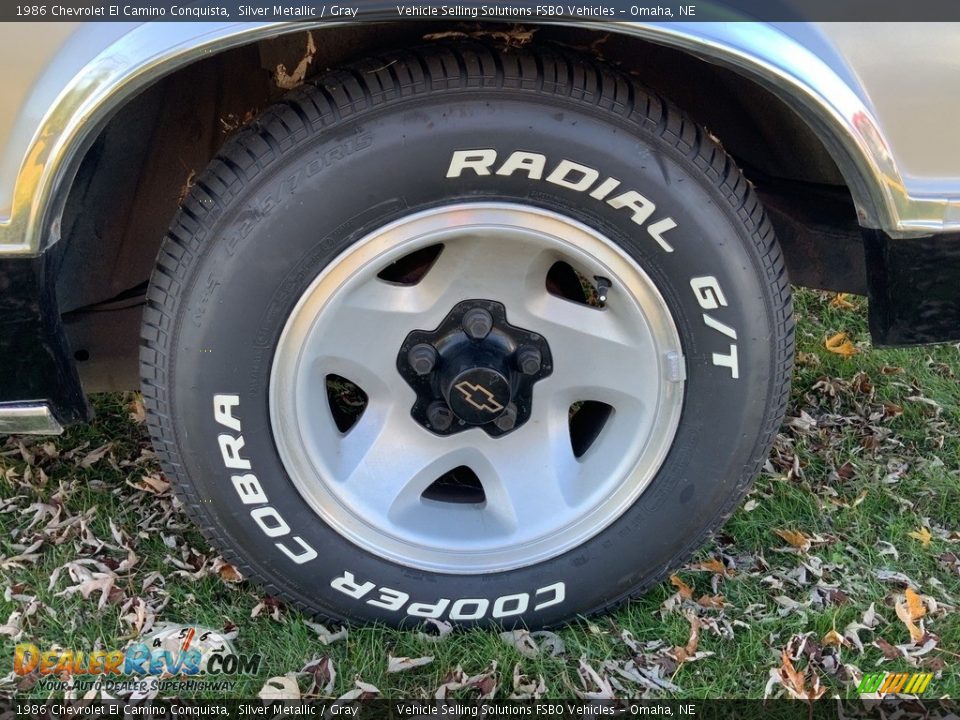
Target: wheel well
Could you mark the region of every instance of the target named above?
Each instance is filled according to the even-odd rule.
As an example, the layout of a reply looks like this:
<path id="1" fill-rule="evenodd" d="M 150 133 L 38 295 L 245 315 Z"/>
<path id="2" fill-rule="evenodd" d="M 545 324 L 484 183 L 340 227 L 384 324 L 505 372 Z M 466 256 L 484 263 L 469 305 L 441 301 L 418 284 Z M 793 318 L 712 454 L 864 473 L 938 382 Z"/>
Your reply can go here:
<path id="1" fill-rule="evenodd" d="M 212 55 L 169 74 L 127 101 L 98 134 L 83 159 L 64 206 L 62 240 L 55 246 L 59 267 L 57 294 L 67 330 L 87 391 L 136 388 L 139 307 L 161 240 L 183 194 L 231 134 L 284 94 L 299 64 L 312 53 L 312 60 L 303 66 L 308 77 L 353 59 L 377 53 L 380 49 L 424 42 L 424 36 L 471 34 L 509 38 L 510 26 L 444 26 L 415 23 L 390 23 L 286 34 Z M 620 66 L 654 91 L 670 99 L 721 140 L 776 212 L 771 211 L 795 281 L 838 289 L 858 290 L 863 273 L 859 244 L 850 245 L 851 232 L 856 232 L 856 213 L 839 170 L 823 144 L 806 123 L 770 91 L 750 79 L 676 49 L 628 36 L 560 26 L 539 27 L 535 42 L 568 48 Z M 816 252 L 818 244 L 798 228 L 809 225 L 802 208 L 819 208 L 827 195 L 833 212 L 814 220 L 826 229 L 827 245 L 843 245 L 850 257 L 838 264 Z M 817 258 L 809 268 L 806 258 Z"/>

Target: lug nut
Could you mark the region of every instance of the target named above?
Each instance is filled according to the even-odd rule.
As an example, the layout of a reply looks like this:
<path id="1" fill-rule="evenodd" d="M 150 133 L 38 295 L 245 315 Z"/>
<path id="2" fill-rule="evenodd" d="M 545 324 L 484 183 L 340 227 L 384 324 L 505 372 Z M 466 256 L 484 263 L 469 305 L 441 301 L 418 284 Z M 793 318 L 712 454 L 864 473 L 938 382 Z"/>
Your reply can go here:
<path id="1" fill-rule="evenodd" d="M 437 352 L 433 346 L 426 343 L 419 343 L 411 348 L 408 354 L 408 361 L 412 369 L 419 375 L 426 375 L 430 373 L 436 365 L 437 357 Z"/>
<path id="2" fill-rule="evenodd" d="M 493 319 L 489 312 L 482 308 L 472 308 L 464 314 L 462 322 L 462 327 L 465 333 L 471 338 L 475 340 L 482 340 L 489 334 L 493 326 Z"/>
<path id="3" fill-rule="evenodd" d="M 427 419 L 433 428 L 440 431 L 444 431 L 448 429 L 453 421 L 453 414 L 449 407 L 440 401 L 434 401 L 427 409 Z"/>
<path id="4" fill-rule="evenodd" d="M 517 415 L 517 410 L 514 403 L 510 403 L 502 414 L 493 421 L 495 426 L 502 431 L 506 432 L 513 429 L 516 423 Z"/>
<path id="5" fill-rule="evenodd" d="M 541 352 L 537 348 L 530 346 L 525 346 L 520 349 L 517 354 L 517 364 L 519 369 L 526 375 L 534 375 L 541 371 L 542 357 Z"/>

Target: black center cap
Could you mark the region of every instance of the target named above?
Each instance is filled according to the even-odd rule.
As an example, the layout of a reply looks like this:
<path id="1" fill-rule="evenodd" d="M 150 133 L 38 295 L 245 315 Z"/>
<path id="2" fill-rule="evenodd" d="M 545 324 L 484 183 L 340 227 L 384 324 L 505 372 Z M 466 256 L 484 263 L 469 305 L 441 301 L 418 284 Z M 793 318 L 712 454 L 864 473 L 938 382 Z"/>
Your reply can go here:
<path id="1" fill-rule="evenodd" d="M 549 345 L 539 333 L 509 324 L 504 305 L 496 301 L 477 299 L 458 302 L 434 330 L 418 329 L 409 332 L 401 347 L 396 362 L 399 373 L 416 393 L 416 400 L 411 409 L 412 418 L 432 433 L 443 436 L 479 428 L 492 437 L 499 437 L 520 427 L 530 418 L 533 399 L 533 385 L 552 373 L 552 358 Z"/>
<path id="2" fill-rule="evenodd" d="M 490 421 L 501 415 L 506 410 L 511 398 L 511 388 L 508 379 L 498 372 L 489 368 L 478 367 L 468 369 L 458 374 L 450 384 L 445 393 L 449 407 L 457 417 L 472 425 L 481 425 Z"/>

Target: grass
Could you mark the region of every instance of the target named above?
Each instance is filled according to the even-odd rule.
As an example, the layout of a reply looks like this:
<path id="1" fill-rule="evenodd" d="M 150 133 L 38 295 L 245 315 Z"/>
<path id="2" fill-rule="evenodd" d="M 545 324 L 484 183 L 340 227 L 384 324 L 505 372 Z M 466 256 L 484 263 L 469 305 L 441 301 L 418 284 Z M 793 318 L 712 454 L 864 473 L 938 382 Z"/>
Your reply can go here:
<path id="1" fill-rule="evenodd" d="M 953 671 L 960 653 L 960 623 L 955 609 L 960 588 L 960 349 L 956 344 L 899 351 L 870 348 L 862 300 L 804 291 L 797 293 L 798 361 L 789 413 L 766 468 L 746 501 L 719 535 L 687 568 L 677 569 L 677 584 L 666 583 L 607 617 L 584 620 L 557 631 L 564 651 L 524 655 L 493 631 L 458 632 L 439 640 L 379 627 L 351 627 L 346 638 L 324 646 L 306 616 L 265 598 L 253 584 L 236 582 L 170 498 L 152 458 L 133 394 L 95 397 L 96 422 L 69 430 L 61 438 L 8 438 L 0 447 L 0 580 L 0 678 L 11 670 L 15 642 L 76 649 L 123 648 L 150 622 L 196 625 L 236 632 L 236 649 L 264 656 L 259 674 L 239 680 L 230 695 L 254 697 L 268 678 L 298 672 L 312 659 L 329 658 L 337 671 L 331 688 L 313 694 L 338 696 L 355 688 L 357 680 L 376 686 L 385 697 L 431 697 L 459 668 L 474 681 L 450 694 L 456 697 L 531 695 L 567 699 L 579 692 L 667 698 L 763 697 L 773 670 L 770 694 L 854 697 L 860 673 L 881 670 L 922 670 L 936 673 L 927 696 L 960 696 L 960 677 Z M 896 611 L 912 581 L 925 609 L 915 642 Z M 15 677 L 0 679 L 0 694 L 46 696 L 35 676 Z M 63 593 L 84 580 L 84 570 L 114 578 L 101 608 L 101 591 Z M 388 657 L 434 657 L 424 667 L 387 674 Z M 823 341 L 839 332 L 846 333 L 856 351 L 850 358 L 827 351 Z M 629 674 L 631 663 L 681 689 L 664 691 Z M 862 621 L 872 603 L 877 615 L 875 627 L 858 630 L 862 651 L 844 631 Z M 722 608 L 705 608 L 696 599 L 723 595 Z M 302 691 L 310 690 L 315 677 L 303 673 L 294 677 Z M 50 587 L 56 570 L 82 558 L 101 563 L 64 568 Z M 600 681 L 582 679 L 585 665 L 594 670 Z M 802 679 L 784 670 L 784 656 Z M 99 460 L 89 453 L 109 443 Z M 714 560 L 713 573 L 695 567 Z M 678 588 L 693 590 L 689 600 L 678 595 Z M 132 568 L 120 565 L 134 551 Z"/>

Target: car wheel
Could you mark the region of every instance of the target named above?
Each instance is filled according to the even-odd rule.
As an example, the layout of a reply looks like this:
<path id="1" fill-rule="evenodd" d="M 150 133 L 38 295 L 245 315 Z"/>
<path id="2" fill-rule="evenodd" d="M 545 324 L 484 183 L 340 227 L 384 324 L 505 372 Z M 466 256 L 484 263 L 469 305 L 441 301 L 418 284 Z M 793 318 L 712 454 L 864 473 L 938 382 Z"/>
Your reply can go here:
<path id="1" fill-rule="evenodd" d="M 719 145 L 684 115 L 619 72 L 585 58 L 541 50 L 500 50 L 477 44 L 433 46 L 370 59 L 300 87 L 233 137 L 191 188 L 160 250 L 144 316 L 141 367 L 150 430 L 161 461 L 194 519 L 228 558 L 268 590 L 313 613 L 339 619 L 403 625 L 431 617 L 461 624 L 546 626 L 605 609 L 648 588 L 689 556 L 733 511 L 765 458 L 785 408 L 792 360 L 792 309 L 783 258 L 757 196 Z"/>

